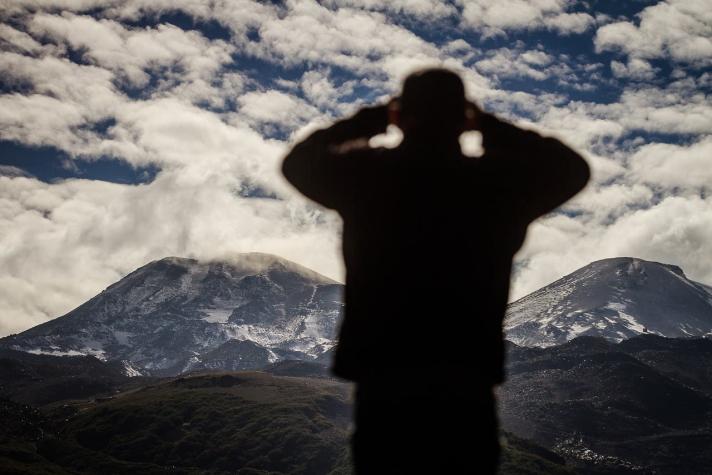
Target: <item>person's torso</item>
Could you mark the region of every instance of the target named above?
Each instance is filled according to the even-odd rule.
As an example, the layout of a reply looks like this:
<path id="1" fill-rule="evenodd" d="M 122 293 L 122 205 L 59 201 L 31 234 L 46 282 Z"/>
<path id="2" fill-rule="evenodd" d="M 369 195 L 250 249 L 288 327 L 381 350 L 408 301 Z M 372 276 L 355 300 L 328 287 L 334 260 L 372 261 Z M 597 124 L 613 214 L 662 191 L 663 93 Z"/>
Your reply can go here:
<path id="1" fill-rule="evenodd" d="M 526 229 L 512 216 L 511 201 L 497 183 L 505 177 L 493 176 L 480 159 L 464 157 L 418 157 L 414 161 L 397 149 L 388 151 L 381 150 L 365 160 L 363 171 L 356 174 L 350 200 L 340 212 L 344 221 L 343 240 L 347 277 L 345 320 L 340 337 L 340 356 L 357 357 L 364 365 L 385 364 L 395 358 L 426 358 L 425 364 L 440 365 L 490 351 L 487 347 L 501 345 L 501 320 L 507 300 L 512 257 L 521 244 Z"/>

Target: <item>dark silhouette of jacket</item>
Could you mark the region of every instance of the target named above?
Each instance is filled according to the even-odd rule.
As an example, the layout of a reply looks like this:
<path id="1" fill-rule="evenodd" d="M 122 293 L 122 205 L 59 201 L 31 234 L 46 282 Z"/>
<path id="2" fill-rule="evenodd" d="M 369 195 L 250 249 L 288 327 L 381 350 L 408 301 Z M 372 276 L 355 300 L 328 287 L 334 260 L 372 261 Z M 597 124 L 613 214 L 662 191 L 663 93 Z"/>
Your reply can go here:
<path id="1" fill-rule="evenodd" d="M 356 431 L 352 440 L 357 473 L 470 473 L 474 459 L 480 473 L 495 473 L 498 453 L 496 413 L 491 388 L 504 380 L 502 322 L 507 302 L 513 254 L 521 247 L 530 222 L 551 211 L 583 189 L 589 177 L 589 167 L 581 157 L 558 140 L 521 129 L 482 112 L 478 126 L 483 135 L 484 155 L 478 158 L 463 156 L 457 141 L 444 139 L 436 134 L 409 134 L 396 149 L 366 147 L 365 139 L 384 131 L 387 125 L 385 107 L 364 108 L 353 117 L 316 132 L 295 146 L 282 163 L 284 176 L 307 197 L 338 212 L 343 219 L 343 251 L 346 269 L 345 311 L 332 370 L 336 375 L 356 382 Z M 480 452 L 473 452 L 473 439 Z"/>
<path id="2" fill-rule="evenodd" d="M 556 139 L 525 131 L 483 112 L 480 123 L 485 153 L 481 158 L 465 157 L 457 146 L 417 138 L 405 139 L 398 148 L 348 148 L 348 142 L 365 139 L 384 131 L 387 125 L 383 108 L 370 108 L 313 134 L 293 148 L 283 162 L 283 174 L 303 194 L 322 205 L 338 211 L 343 219 L 343 250 L 346 269 L 345 311 L 333 367 L 335 375 L 355 381 L 401 372 L 418 372 L 428 367 L 453 373 L 475 372 L 484 386 L 503 382 L 503 349 L 501 325 L 508 297 L 512 258 L 523 242 L 527 227 L 533 220 L 555 209 L 582 189 L 590 176 L 586 162 L 575 152 Z"/>

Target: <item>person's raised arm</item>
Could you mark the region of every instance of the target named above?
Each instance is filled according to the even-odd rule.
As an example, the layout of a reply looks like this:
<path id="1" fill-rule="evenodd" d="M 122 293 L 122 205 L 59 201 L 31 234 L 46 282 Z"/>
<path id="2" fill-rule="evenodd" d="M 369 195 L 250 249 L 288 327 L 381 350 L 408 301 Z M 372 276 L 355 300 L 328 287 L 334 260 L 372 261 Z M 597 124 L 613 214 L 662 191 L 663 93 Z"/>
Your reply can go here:
<path id="1" fill-rule="evenodd" d="M 325 129 L 318 130 L 293 147 L 282 163 L 282 172 L 289 182 L 307 197 L 327 207 L 338 209 L 349 181 L 353 179 L 353 162 L 347 159 L 346 151 L 355 147 L 365 147 L 370 137 L 385 132 L 388 122 L 387 105 L 363 108 L 352 117 L 339 121 Z"/>
<path id="2" fill-rule="evenodd" d="M 567 201 L 584 188 L 590 177 L 590 170 L 586 161 L 576 152 L 555 138 L 543 136 L 535 132 L 522 129 L 499 119 L 491 114 L 479 112 L 476 127 L 482 133 L 485 152 L 493 167 L 501 171 L 500 175 L 503 182 L 497 188 L 511 195 L 513 202 L 526 220 L 531 221 L 553 210 Z"/>

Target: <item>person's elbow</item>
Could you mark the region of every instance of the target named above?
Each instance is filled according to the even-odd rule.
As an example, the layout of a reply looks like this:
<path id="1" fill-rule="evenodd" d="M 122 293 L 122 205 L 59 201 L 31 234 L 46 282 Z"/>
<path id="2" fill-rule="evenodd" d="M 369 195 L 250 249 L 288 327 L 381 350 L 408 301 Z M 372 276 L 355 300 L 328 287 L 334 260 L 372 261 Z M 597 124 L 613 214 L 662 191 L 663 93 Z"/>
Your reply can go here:
<path id="1" fill-rule="evenodd" d="M 281 165 L 281 171 L 283 176 L 292 184 L 296 178 L 296 173 L 295 160 L 292 153 L 290 153 L 282 160 Z"/>
<path id="2" fill-rule="evenodd" d="M 570 159 L 571 177 L 572 185 L 576 188 L 576 192 L 582 191 L 590 180 L 591 176 L 591 170 L 587 161 L 580 155 L 572 150 L 573 157 Z"/>
<path id="3" fill-rule="evenodd" d="M 286 180 L 298 189 L 302 189 L 308 181 L 307 176 L 309 173 L 310 164 L 306 158 L 307 158 L 298 145 L 297 145 L 286 155 L 281 164 L 281 171 Z"/>
<path id="4" fill-rule="evenodd" d="M 560 170 L 560 176 L 565 177 L 564 182 L 570 195 L 574 195 L 583 189 L 589 181 L 591 177 L 591 172 L 590 167 L 586 160 L 577 152 L 560 141 L 552 138 L 549 138 L 552 158 L 556 157 L 554 162 L 558 162 L 557 168 Z"/>

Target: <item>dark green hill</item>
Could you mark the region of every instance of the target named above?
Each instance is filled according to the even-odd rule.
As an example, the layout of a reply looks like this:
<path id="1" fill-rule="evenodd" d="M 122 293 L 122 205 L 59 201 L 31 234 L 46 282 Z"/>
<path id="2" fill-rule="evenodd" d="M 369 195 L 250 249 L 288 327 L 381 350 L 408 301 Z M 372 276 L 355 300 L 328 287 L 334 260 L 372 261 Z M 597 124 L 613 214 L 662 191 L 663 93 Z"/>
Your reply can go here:
<path id="1" fill-rule="evenodd" d="M 642 335 L 617 344 L 595 337 L 579 337 L 562 345 L 545 348 L 531 348 L 512 346 L 508 349 L 508 380 L 499 392 L 501 422 L 505 429 L 556 452 L 575 465 L 579 473 L 614 474 L 631 473 L 680 474 L 712 474 L 712 403 L 712 341 L 705 339 L 673 339 L 650 335 Z"/>
<path id="2" fill-rule="evenodd" d="M 249 469 L 255 473 L 330 473 L 348 465 L 345 451 L 350 417 L 349 390 L 344 385 L 324 380 L 274 377 L 264 373 L 214 373 L 175 379 L 123 395 L 79 413 L 69 421 L 66 430 L 82 446 L 125 461 L 157 464 L 214 473 L 233 473 Z"/>
<path id="3" fill-rule="evenodd" d="M 3 417 L 6 427 L 23 428 L 0 435 L 0 460 L 4 468 L 15 473 L 209 473 L 217 474 L 349 473 L 347 440 L 350 417 L 349 387 L 333 381 L 278 377 L 263 373 L 214 373 L 168 380 L 106 398 L 53 407 L 46 416 L 28 406 L 7 401 Z"/>
<path id="4" fill-rule="evenodd" d="M 128 378 L 125 374 L 126 369 L 121 362 L 104 362 L 92 356 L 57 356 L 34 354 L 0 348 L 0 396 L 19 402 L 36 405 L 42 405 L 62 400 L 86 398 L 110 394 L 127 384 L 141 384 L 142 378 Z"/>
<path id="5" fill-rule="evenodd" d="M 6 431 L 0 433 L 0 461 L 4 473 L 29 474 L 107 473 L 116 474 L 342 474 L 351 473 L 348 446 L 349 427 L 351 415 L 351 386 L 329 379 L 276 376 L 267 373 L 231 372 L 192 375 L 180 378 L 149 382 L 147 386 L 131 389 L 111 397 L 48 405 L 43 412 L 26 405 L 4 401 L 2 416 Z M 542 474 L 567 474 L 563 458 L 509 434 L 506 439 L 501 473 L 509 475 Z"/>

